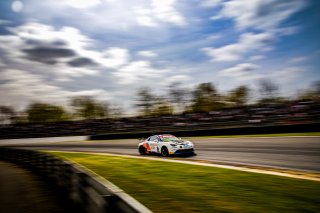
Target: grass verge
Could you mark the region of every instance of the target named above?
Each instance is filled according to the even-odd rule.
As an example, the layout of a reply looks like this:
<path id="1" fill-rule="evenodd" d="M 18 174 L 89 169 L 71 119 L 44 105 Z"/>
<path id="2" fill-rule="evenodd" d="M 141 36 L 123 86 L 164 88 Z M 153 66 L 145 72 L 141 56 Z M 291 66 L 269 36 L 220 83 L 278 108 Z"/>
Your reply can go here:
<path id="1" fill-rule="evenodd" d="M 320 207 L 318 202 L 320 199 L 320 182 L 294 179 L 261 174 L 250 173 L 218 168 L 167 162 L 153 161 L 112 156 L 104 156 L 91 154 L 77 153 L 51 152 L 62 158 L 74 161 L 81 164 L 112 182 L 124 190 L 153 211 L 156 212 L 175 212 L 179 211 L 184 212 L 320 212 Z"/>

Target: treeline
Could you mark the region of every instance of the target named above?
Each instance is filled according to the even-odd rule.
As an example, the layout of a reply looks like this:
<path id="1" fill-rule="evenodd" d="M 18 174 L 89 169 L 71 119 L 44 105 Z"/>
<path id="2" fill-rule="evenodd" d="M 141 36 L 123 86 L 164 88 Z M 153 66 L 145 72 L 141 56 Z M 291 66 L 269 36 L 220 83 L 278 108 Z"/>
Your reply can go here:
<path id="1" fill-rule="evenodd" d="M 202 83 L 197 85 L 194 89 L 190 90 L 184 88 L 182 84 L 174 83 L 168 87 L 165 95 L 160 96 L 156 94 L 149 88 L 141 88 L 137 91 L 135 99 L 135 107 L 137 111 L 137 116 L 143 117 L 148 116 L 156 116 L 200 112 L 209 112 L 222 109 L 229 108 L 243 107 L 248 105 L 253 93 L 258 91 L 252 91 L 248 86 L 243 85 L 233 89 L 227 93 L 223 94 L 211 83 Z M 69 100 L 69 104 L 65 107 L 51 104 L 38 102 L 30 104 L 23 112 L 18 112 L 11 106 L 0 106 L 0 123 L 47 123 L 74 120 L 90 120 L 108 118 L 115 118 L 124 116 L 119 107 L 112 107 L 110 103 L 98 101 L 94 97 L 83 96 L 79 97 L 74 97 Z M 259 82 L 258 93 L 259 97 L 253 104 L 285 103 L 290 100 L 288 98 L 279 96 L 279 87 L 274 83 L 269 80 L 263 80 Z M 319 99 L 320 89 L 320 81 L 316 81 L 309 89 L 298 94 L 296 100 L 306 100 Z"/>
<path id="2" fill-rule="evenodd" d="M 249 104 L 279 104 L 294 100 L 312 100 L 320 98 L 320 80 L 311 85 L 311 88 L 301 92 L 294 99 L 287 97 L 283 97 L 279 96 L 279 86 L 270 80 L 264 79 L 259 82 L 258 91 L 254 91 L 245 85 L 239 86 L 224 94 L 218 91 L 216 87 L 211 83 L 203 83 L 199 84 L 191 91 L 185 88 L 180 84 L 173 84 L 169 87 L 166 96 L 159 96 L 155 94 L 148 88 L 140 88 L 137 94 L 136 105 L 135 105 L 138 110 L 140 116 L 154 116 L 176 114 L 200 112 L 208 112 L 222 109 L 231 108 L 243 107 Z M 254 102 L 252 96 L 257 93 L 258 97 Z"/>
<path id="3" fill-rule="evenodd" d="M 9 123 L 45 123 L 65 121 L 74 120 L 82 120 L 95 119 L 108 118 L 111 112 L 108 103 L 101 102 L 96 100 L 92 97 L 86 96 L 82 96 L 78 97 L 74 97 L 69 101 L 69 105 L 66 107 L 45 103 L 38 102 L 30 104 L 25 111 L 21 112 L 16 112 L 13 107 L 9 106 L 0 106 L 0 111 L 2 122 L 6 121 Z"/>

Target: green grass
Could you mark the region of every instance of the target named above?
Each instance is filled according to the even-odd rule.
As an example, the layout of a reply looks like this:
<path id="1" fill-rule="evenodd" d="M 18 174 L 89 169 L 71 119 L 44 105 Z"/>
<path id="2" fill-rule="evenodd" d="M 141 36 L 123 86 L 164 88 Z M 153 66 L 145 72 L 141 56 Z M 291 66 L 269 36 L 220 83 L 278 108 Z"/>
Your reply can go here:
<path id="1" fill-rule="evenodd" d="M 92 154 L 53 152 L 57 156 L 77 162 L 92 170 L 117 185 L 153 211 L 156 212 L 320 212 L 320 182 L 303 180 L 260 174 L 218 168 L 167 162 L 111 156 L 104 156 Z"/>

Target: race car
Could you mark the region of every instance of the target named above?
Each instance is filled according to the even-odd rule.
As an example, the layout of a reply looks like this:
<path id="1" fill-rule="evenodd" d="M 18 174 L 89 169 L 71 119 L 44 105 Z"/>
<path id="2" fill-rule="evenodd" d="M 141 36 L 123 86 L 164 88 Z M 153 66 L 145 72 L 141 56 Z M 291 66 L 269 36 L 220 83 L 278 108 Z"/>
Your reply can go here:
<path id="1" fill-rule="evenodd" d="M 185 154 L 195 155 L 194 149 L 194 145 L 192 142 L 184 140 L 181 139 L 169 134 L 164 134 L 162 135 L 155 135 L 151 136 L 145 140 L 143 140 L 138 144 L 138 148 L 139 152 L 142 155 L 155 153 L 153 154 L 160 154 L 165 157 L 170 156 L 168 155 Z"/>

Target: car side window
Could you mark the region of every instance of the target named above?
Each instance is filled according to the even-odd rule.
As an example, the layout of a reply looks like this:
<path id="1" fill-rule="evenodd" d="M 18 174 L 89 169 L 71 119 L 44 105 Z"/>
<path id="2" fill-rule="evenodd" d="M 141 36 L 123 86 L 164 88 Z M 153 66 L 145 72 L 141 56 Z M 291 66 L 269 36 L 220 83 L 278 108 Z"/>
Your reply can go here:
<path id="1" fill-rule="evenodd" d="M 157 136 L 151 136 L 149 141 L 155 141 L 156 137 Z"/>

